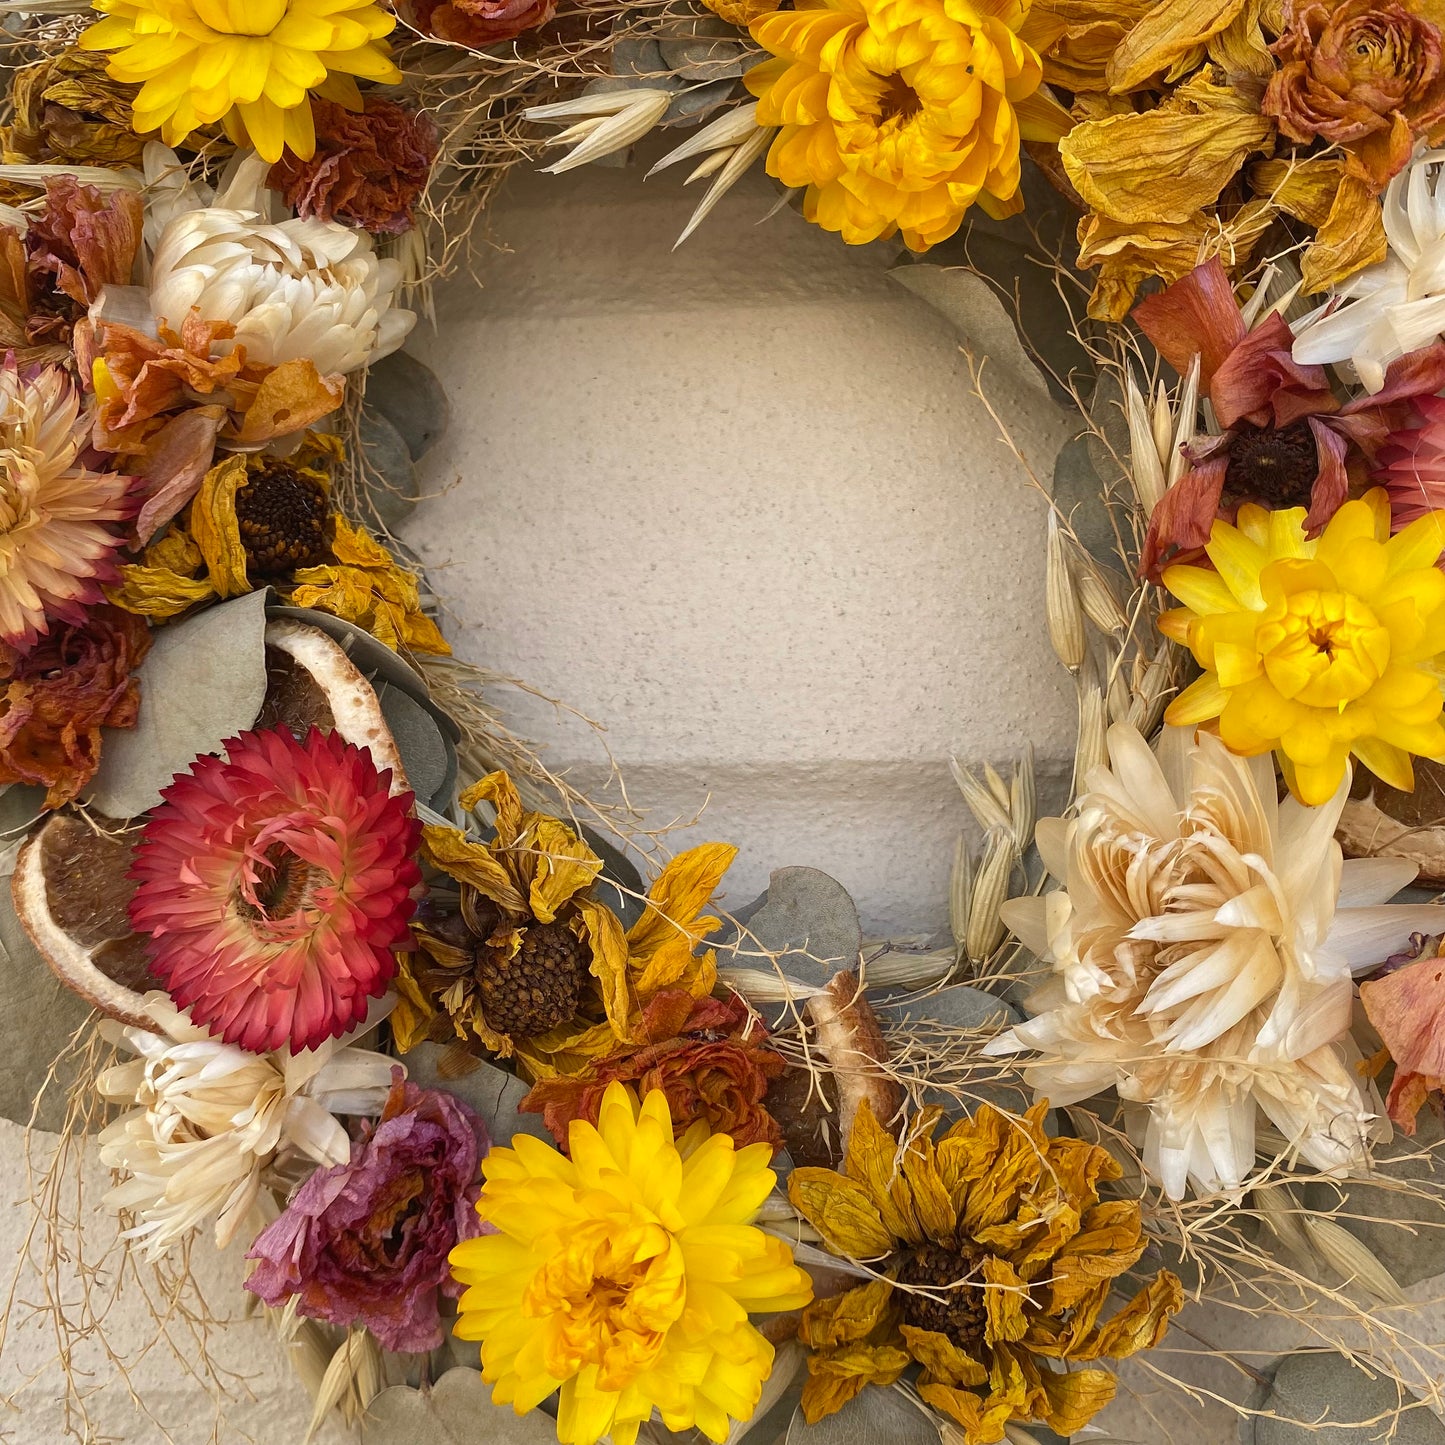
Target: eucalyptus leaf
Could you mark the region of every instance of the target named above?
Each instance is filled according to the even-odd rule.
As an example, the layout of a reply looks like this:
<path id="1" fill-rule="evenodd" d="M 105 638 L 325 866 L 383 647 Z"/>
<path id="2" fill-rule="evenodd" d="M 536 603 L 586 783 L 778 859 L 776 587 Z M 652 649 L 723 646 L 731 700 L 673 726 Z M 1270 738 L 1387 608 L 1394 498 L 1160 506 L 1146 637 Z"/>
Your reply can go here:
<path id="1" fill-rule="evenodd" d="M 994 284 L 966 267 L 948 267 L 925 263 L 911 263 L 890 270 L 891 277 L 933 307 L 957 328 L 965 345 L 978 361 L 987 358 L 996 375 L 1000 369 L 1010 382 L 1045 401 L 1051 399 L 1044 370 L 1030 357 L 1020 340 L 1016 322 L 1008 312 Z"/>
<path id="2" fill-rule="evenodd" d="M 841 884 L 820 870 L 803 867 L 787 867 L 771 872 L 768 890 L 733 916 L 747 931 L 740 936 L 735 929 L 721 936 L 724 943 L 737 942 L 740 954 L 720 953 L 720 966 L 749 969 L 771 974 L 778 968 L 790 979 L 821 988 L 837 972 L 857 968 L 863 933 L 855 904 Z M 787 1011 L 780 1006 L 773 1018 L 781 1018 Z M 757 956 L 764 951 L 773 957 Z"/>
<path id="3" fill-rule="evenodd" d="M 408 518 L 420 493 L 420 486 L 411 448 L 400 429 L 389 416 L 368 405 L 362 409 L 357 436 L 366 465 L 364 480 L 366 498 L 379 521 L 389 530 L 396 528 Z"/>
<path id="4" fill-rule="evenodd" d="M 462 1366 L 449 1370 L 430 1388 L 391 1387 L 378 1394 L 369 1408 L 362 1430 L 363 1445 L 556 1445 L 556 1422 L 537 1409 L 519 1417 L 510 1406 L 493 1405 L 490 1386 L 484 1383 L 479 1372 Z"/>
<path id="5" fill-rule="evenodd" d="M 1306 1183 L 1301 1192 L 1305 1206 L 1325 1213 L 1337 1210 L 1342 1191 L 1346 1201 L 1335 1221 L 1364 1243 L 1403 1288 L 1445 1273 L 1445 1205 L 1440 1202 L 1440 1180 L 1445 1163 L 1445 1131 L 1432 1109 L 1422 1110 L 1414 1138 L 1398 1135 L 1388 1144 L 1376 1144 L 1372 1150 L 1383 1184 L 1355 1181 Z M 1390 1181 L 1418 1182 L 1428 1187 L 1418 1192 L 1392 1187 Z"/>
<path id="6" fill-rule="evenodd" d="M 161 791 L 177 773 L 187 770 L 196 757 L 219 752 L 222 741 L 252 726 L 264 701 L 267 682 L 264 645 L 267 593 L 263 590 L 208 608 L 192 617 L 157 630 L 149 653 L 136 673 L 141 689 L 139 716 L 134 729 L 105 731 L 100 768 L 85 793 L 86 801 L 107 816 L 130 819 L 159 804 Z"/>
<path id="7" fill-rule="evenodd" d="M 399 351 L 371 364 L 367 373 L 366 404 L 386 418 L 405 441 L 412 461 L 420 461 L 447 430 L 451 419 L 451 405 L 444 386 L 433 371 L 408 352 Z"/>
<path id="8" fill-rule="evenodd" d="M 520 1105 L 530 1088 L 514 1075 L 485 1061 L 480 1061 L 475 1069 L 458 1078 L 447 1077 L 441 1071 L 441 1064 L 448 1051 L 438 1044 L 422 1043 L 402 1057 L 411 1080 L 419 1086 L 451 1093 L 468 1105 L 484 1120 L 493 1144 L 506 1146 L 516 1134 L 529 1134 L 550 1144 L 554 1142 L 539 1113 L 521 1113 Z"/>
<path id="9" fill-rule="evenodd" d="M 1270 1372 L 1270 1384 L 1259 1387 L 1251 1404 L 1263 1413 L 1242 1421 L 1240 1429 L 1241 1445 L 1374 1445 L 1388 1439 L 1392 1445 L 1445 1445 L 1445 1424 L 1380 1370 L 1369 1373 L 1344 1356 L 1331 1351 L 1308 1351 L 1280 1359 Z M 1397 1419 L 1387 1418 L 1399 1410 Z"/>

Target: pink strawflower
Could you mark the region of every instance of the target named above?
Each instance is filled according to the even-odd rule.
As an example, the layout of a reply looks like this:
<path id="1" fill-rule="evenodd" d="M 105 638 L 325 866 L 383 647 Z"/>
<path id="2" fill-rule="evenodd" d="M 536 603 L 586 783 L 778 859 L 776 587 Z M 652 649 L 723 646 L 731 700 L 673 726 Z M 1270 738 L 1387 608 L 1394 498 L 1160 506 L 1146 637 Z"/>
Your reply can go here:
<path id="1" fill-rule="evenodd" d="M 404 1083 L 399 1066 L 380 1122 L 353 1145 L 349 1163 L 317 1171 L 303 1184 L 280 1217 L 258 1236 L 247 1256 L 258 1262 L 245 1287 L 275 1308 L 296 1296 L 298 1314 L 341 1326 L 364 1325 L 389 1352 L 421 1353 L 436 1348 L 445 1341 L 437 1293 L 458 1297 L 463 1287 L 452 1278 L 447 1255 L 455 1245 L 484 1231 L 476 1206 L 481 1186 L 480 1163 L 490 1144 L 482 1120 L 456 1096 Z"/>
<path id="2" fill-rule="evenodd" d="M 420 870 L 413 858 L 421 827 L 410 815 L 412 793 L 388 794 L 391 772 L 378 770 L 369 752 L 313 727 L 303 742 L 281 727 L 245 733 L 225 743 L 227 757 L 201 757 L 163 792 L 164 802 L 150 814 L 130 874 L 139 884 L 129 908 L 133 925 L 148 936 L 152 970 L 194 1021 L 226 1041 L 258 1053 L 289 1047 L 293 1054 L 346 1032 L 366 1016 L 368 1000 L 380 996 L 397 969 L 393 949 L 407 947 Z"/>
<path id="3" fill-rule="evenodd" d="M 1387 446 L 1379 453 L 1375 479 L 1385 485 L 1390 499 L 1392 530 L 1397 531 L 1430 512 L 1445 507 L 1445 398 L 1431 396 L 1415 398 L 1416 424 L 1406 429 L 1392 433 Z"/>

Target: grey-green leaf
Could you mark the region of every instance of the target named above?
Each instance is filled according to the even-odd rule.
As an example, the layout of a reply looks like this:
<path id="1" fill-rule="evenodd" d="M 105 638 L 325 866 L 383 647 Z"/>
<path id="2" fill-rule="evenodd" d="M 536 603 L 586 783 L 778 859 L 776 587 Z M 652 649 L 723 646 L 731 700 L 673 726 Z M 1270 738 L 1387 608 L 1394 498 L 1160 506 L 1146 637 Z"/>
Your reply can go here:
<path id="1" fill-rule="evenodd" d="M 491 1387 L 483 1382 L 478 1371 L 459 1366 L 446 1372 L 431 1388 L 415 1389 L 401 1385 L 383 1390 L 372 1403 L 362 1428 L 363 1445 L 556 1445 L 556 1423 L 539 1409 L 518 1417 L 510 1407 L 491 1403 Z"/>
<path id="2" fill-rule="evenodd" d="M 1264 1413 L 1241 1424 L 1241 1445 L 1370 1445 L 1388 1438 L 1394 1445 L 1445 1445 L 1445 1425 L 1409 1393 L 1402 1390 L 1381 1370 L 1369 1374 L 1342 1355 L 1329 1351 L 1309 1351 L 1280 1359 L 1273 1372 L 1271 1385 L 1259 1390 L 1252 1404 Z M 1394 1422 L 1387 1417 L 1399 1410 Z"/>

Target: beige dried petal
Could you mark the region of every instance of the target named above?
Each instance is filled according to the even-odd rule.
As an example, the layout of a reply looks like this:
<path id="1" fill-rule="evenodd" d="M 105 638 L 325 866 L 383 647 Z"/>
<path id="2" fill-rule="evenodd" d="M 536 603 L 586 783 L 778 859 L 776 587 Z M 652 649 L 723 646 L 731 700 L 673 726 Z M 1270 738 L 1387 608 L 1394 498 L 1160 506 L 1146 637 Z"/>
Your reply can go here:
<path id="1" fill-rule="evenodd" d="M 1066 542 L 1056 515 L 1051 509 L 1048 524 L 1045 589 L 1046 621 L 1051 645 L 1062 663 L 1073 673 L 1083 665 L 1087 652 L 1087 644 L 1082 610 L 1069 565 Z"/>
<path id="2" fill-rule="evenodd" d="M 971 961 L 980 963 L 988 959 L 1002 942 L 1006 931 L 1001 915 L 1002 906 L 1007 899 L 1016 850 L 1011 828 L 1006 827 L 989 830 L 982 861 L 974 882 L 964 950 Z"/>

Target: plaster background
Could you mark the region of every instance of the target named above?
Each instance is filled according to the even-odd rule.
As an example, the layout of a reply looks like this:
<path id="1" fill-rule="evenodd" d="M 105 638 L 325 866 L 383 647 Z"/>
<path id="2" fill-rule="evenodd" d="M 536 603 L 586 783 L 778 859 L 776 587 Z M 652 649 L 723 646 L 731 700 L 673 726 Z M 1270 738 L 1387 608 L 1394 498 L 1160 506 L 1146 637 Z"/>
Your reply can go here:
<path id="1" fill-rule="evenodd" d="M 812 864 L 833 873 L 855 894 L 871 929 L 909 933 L 943 926 L 947 863 L 966 812 L 945 768 L 948 753 L 1003 763 L 1032 738 L 1046 779 L 1058 779 L 1072 750 L 1072 697 L 1042 634 L 1043 510 L 976 400 L 950 326 L 886 276 L 886 249 L 849 250 L 785 212 L 754 228 L 774 199 L 760 178 L 739 186 L 681 252 L 668 249 L 694 201 L 665 176 L 643 186 L 641 169 L 519 177 L 498 209 L 485 290 L 455 283 L 436 296 L 445 331 L 412 344 L 447 380 L 457 409 L 452 433 L 425 463 L 429 499 L 406 530 L 454 610 L 450 630 L 461 655 L 524 679 L 602 722 L 634 798 L 662 822 L 708 805 L 705 824 L 671 842 L 723 836 L 743 845 L 729 898 L 746 903 L 780 863 Z M 94 1353 L 93 1441 L 205 1445 L 219 1409 L 177 1358 L 154 1349 L 133 1372 L 159 1423 L 143 1418 Z M 268 1324 L 254 1317 L 229 1328 L 219 1357 L 237 1375 L 225 1439 L 298 1445 L 311 1408 Z M 54 1340 L 28 1308 L 40 1286 L 25 1276 L 0 1364 L 0 1440 L 9 1445 L 59 1445 L 64 1422 Z M 1203 1395 L 1193 1402 L 1129 1367 L 1124 1395 L 1099 1422 L 1113 1441 L 1227 1445 L 1234 1417 Z M 523 694 L 500 694 L 506 717 L 587 785 L 607 774 L 595 735 Z M 0 1120 L 0 1260 L 23 1251 L 29 1219 L 22 1130 Z M 222 1256 L 202 1241 L 194 1265 L 217 1314 L 242 1314 L 240 1246 Z M 999 396 L 1004 418 L 1026 430 L 1042 476 L 1068 428 L 1023 400 Z M 1191 1315 L 1198 1333 L 1246 1353 L 1275 1346 L 1230 1316 Z M 133 1281 L 106 1322 L 111 1335 L 139 1349 L 149 1332 Z M 91 1155 L 87 1231 L 98 1253 L 114 1225 L 95 1205 L 106 1181 Z M 1231 1392 L 1238 1380 L 1172 1356 L 1171 1365 Z M 1438 1310 L 1417 1321 L 1425 1338 L 1445 1339 Z"/>

